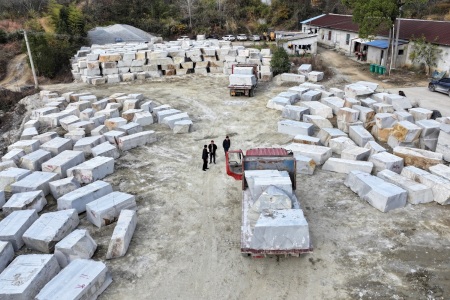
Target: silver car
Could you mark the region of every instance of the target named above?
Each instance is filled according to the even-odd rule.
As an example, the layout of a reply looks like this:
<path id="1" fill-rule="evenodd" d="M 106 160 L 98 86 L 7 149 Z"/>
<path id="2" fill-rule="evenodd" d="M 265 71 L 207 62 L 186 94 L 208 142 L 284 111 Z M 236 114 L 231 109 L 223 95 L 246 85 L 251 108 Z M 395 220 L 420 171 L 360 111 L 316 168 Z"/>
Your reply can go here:
<path id="1" fill-rule="evenodd" d="M 235 41 L 236 39 L 237 38 L 233 35 L 226 35 L 221 39 L 228 41 Z"/>
<path id="2" fill-rule="evenodd" d="M 237 36 L 237 40 L 240 41 L 247 41 L 248 38 L 247 35 L 243 34 L 238 34 Z"/>
<path id="3" fill-rule="evenodd" d="M 255 41 L 260 41 L 261 39 L 262 38 L 258 35 L 252 35 L 251 37 L 250 35 L 250 40 Z"/>

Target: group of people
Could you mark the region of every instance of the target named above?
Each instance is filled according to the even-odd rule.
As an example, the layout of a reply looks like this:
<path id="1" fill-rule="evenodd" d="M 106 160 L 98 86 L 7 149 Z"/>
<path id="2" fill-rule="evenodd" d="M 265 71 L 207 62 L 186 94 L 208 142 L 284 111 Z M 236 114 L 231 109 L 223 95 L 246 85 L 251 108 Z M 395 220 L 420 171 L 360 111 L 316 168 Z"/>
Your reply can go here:
<path id="1" fill-rule="evenodd" d="M 216 156 L 217 146 L 212 139 L 209 145 L 204 145 L 202 156 L 203 161 L 203 165 L 202 170 L 205 171 L 208 169 L 208 156 L 210 165 L 212 163 L 216 164 Z M 227 153 L 231 145 L 231 142 L 228 135 L 226 138 L 224 139 L 222 144 L 225 154 Z"/>

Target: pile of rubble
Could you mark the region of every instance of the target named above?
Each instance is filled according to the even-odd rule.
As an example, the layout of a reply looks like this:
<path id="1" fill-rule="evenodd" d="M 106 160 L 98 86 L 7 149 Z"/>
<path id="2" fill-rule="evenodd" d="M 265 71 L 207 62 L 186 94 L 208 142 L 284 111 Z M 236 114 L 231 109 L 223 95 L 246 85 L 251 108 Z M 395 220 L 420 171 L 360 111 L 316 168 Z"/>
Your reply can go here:
<path id="1" fill-rule="evenodd" d="M 32 111 L 30 120 L 26 122 L 20 140 L 8 147 L 8 152 L 2 157 L 0 165 L 0 208 L 6 217 L 0 223 L 0 298 L 41 299 L 56 298 L 60 299 L 77 298 L 95 299 L 112 281 L 105 263 L 90 260 L 98 246 L 86 230 L 76 230 L 79 223 L 79 214 L 85 212 L 88 221 L 99 228 L 117 222 L 111 238 L 105 260 L 125 255 L 135 229 L 137 220 L 135 196 L 113 190 L 112 185 L 101 180 L 114 172 L 114 164 L 121 152 L 156 141 L 155 130 L 142 130 L 155 122 L 167 124 L 175 133 L 190 132 L 193 123 L 187 114 L 167 105 L 159 105 L 139 94 L 115 94 L 100 100 L 93 94 L 71 92 L 60 95 L 54 92 L 42 91 L 39 98 L 46 106 Z M 48 203 L 46 198 L 50 193 L 57 202 L 57 210 L 40 214 Z M 20 250 L 24 245 L 28 248 L 45 254 L 20 255 L 13 260 L 15 251 Z M 38 128 L 55 129 L 39 134 Z M 57 132 L 67 132 L 61 138 Z"/>
<path id="2" fill-rule="evenodd" d="M 129 82 L 136 80 L 144 80 L 148 78 L 157 78 L 163 76 L 194 74 L 222 73 L 228 75 L 232 73 L 233 64 L 255 64 L 259 65 L 258 76 L 261 81 L 270 81 L 273 75 L 270 65 L 272 55 L 270 49 L 245 48 L 244 46 L 232 46 L 230 41 L 208 40 L 199 41 L 183 40 L 181 41 L 171 41 L 163 43 L 120 43 L 101 45 L 93 45 L 89 47 L 82 47 L 72 59 L 72 73 L 75 80 L 80 80 L 85 83 L 96 85 L 108 83 Z"/>
<path id="3" fill-rule="evenodd" d="M 443 205 L 450 204 L 450 167 L 445 165 L 444 161 L 450 162 L 450 117 L 431 118 L 434 111 L 418 107 L 414 109 L 409 99 L 403 96 L 376 91 L 378 85 L 370 82 L 359 82 L 347 85 L 344 90 L 336 88 L 325 89 L 322 85 L 307 82 L 291 88 L 268 101 L 267 107 L 281 111 L 283 119 L 278 122 L 278 132 L 293 136 L 293 142 L 284 148 L 293 151 L 297 161 L 297 172 L 303 174 L 313 174 L 316 166 L 321 165 L 323 170 L 348 174 L 345 184 L 376 208 L 384 212 L 405 206 L 407 201 L 413 204 L 435 201 Z M 336 116 L 337 128 L 333 126 L 330 120 Z"/>

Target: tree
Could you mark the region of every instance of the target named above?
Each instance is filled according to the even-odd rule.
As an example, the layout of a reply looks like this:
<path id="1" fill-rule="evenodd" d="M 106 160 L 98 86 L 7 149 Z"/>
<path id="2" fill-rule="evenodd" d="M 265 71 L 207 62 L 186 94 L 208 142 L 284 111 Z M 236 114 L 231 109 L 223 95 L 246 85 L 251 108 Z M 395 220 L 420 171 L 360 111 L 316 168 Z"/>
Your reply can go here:
<path id="1" fill-rule="evenodd" d="M 413 39 L 413 49 L 409 56 L 409 57 L 413 63 L 424 63 L 426 70 L 426 74 L 429 75 L 431 71 L 431 67 L 436 67 L 436 60 L 440 55 L 442 51 L 436 44 L 428 43 L 423 35 L 419 38 Z"/>
<path id="2" fill-rule="evenodd" d="M 274 74 L 275 75 L 283 73 L 291 71 L 290 70 L 290 63 L 288 54 L 284 48 L 282 47 L 277 47 L 274 51 L 271 62 L 270 64 Z"/>

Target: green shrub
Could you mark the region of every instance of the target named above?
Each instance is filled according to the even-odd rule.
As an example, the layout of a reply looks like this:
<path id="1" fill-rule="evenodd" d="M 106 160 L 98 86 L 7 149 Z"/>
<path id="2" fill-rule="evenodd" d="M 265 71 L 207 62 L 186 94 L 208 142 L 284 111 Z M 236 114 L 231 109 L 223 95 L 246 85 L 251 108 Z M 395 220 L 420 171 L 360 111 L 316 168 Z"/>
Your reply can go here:
<path id="1" fill-rule="evenodd" d="M 288 54 L 285 49 L 281 47 L 277 47 L 273 52 L 271 63 L 271 67 L 273 71 L 274 75 L 280 74 L 282 73 L 289 72 L 290 70 L 290 63 Z"/>

